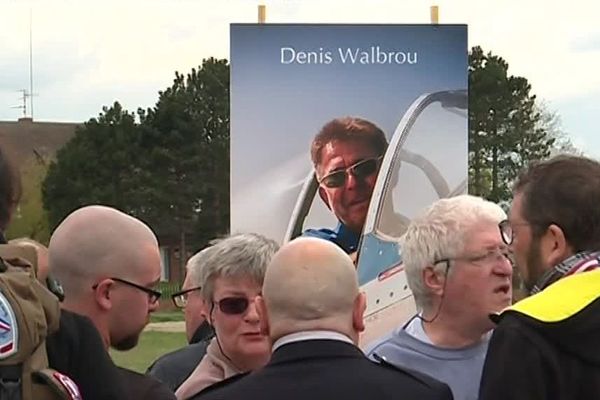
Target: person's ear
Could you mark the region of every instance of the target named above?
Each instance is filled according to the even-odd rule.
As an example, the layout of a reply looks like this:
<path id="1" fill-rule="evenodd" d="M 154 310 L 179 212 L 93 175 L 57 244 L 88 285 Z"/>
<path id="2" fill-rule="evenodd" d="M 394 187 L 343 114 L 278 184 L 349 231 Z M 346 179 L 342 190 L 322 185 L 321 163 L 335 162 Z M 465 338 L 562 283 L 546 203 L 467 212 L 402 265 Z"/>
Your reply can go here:
<path id="1" fill-rule="evenodd" d="M 447 278 L 447 274 L 439 270 L 437 270 L 432 266 L 428 266 L 422 270 L 422 278 L 424 285 L 428 288 L 430 293 L 438 296 L 442 296 L 444 291 L 445 285 L 445 281 Z M 448 268 L 448 265 L 445 266 Z"/>
<path id="2" fill-rule="evenodd" d="M 114 286 L 114 281 L 110 279 L 104 279 L 97 283 L 94 287 L 94 298 L 99 308 L 106 311 L 110 310 L 113 306 L 113 299 L 111 293 Z"/>
<path id="3" fill-rule="evenodd" d="M 255 298 L 255 302 L 256 310 L 259 316 L 259 321 L 261 334 L 268 336 L 270 335 L 270 328 L 268 312 L 265 302 L 263 297 L 259 295 Z"/>
<path id="4" fill-rule="evenodd" d="M 207 322 L 209 319 L 209 311 L 207 308 L 207 303 L 205 299 L 200 294 L 200 298 L 199 303 L 200 301 L 199 310 L 200 314 Z"/>
<path id="5" fill-rule="evenodd" d="M 366 295 L 364 292 L 360 292 L 356 297 L 354 301 L 353 311 L 352 316 L 353 328 L 358 332 L 363 332 L 365 329 L 364 316 L 366 309 Z"/>
<path id="6" fill-rule="evenodd" d="M 203 310 L 205 317 L 209 324 L 210 325 L 214 328 L 213 312 L 214 310 L 214 303 L 205 300 Z"/>
<path id="7" fill-rule="evenodd" d="M 573 254 L 573 250 L 567 241 L 563 230 L 557 224 L 551 224 L 541 238 L 540 246 L 541 254 L 546 265 L 551 266 L 556 265 Z"/>
<path id="8" fill-rule="evenodd" d="M 328 198 L 326 189 L 320 186 L 319 185 L 318 192 L 321 199 L 325 204 L 330 211 L 331 209 L 331 207 L 329 203 L 329 199 Z"/>

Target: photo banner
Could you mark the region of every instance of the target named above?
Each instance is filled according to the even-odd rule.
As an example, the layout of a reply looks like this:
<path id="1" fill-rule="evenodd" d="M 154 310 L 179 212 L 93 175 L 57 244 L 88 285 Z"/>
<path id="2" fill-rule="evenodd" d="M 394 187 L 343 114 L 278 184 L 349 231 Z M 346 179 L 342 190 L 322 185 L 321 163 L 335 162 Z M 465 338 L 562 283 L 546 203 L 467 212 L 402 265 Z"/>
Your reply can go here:
<path id="1" fill-rule="evenodd" d="M 233 24 L 230 29 L 231 43 L 231 232 L 259 232 L 282 243 L 306 229 L 328 228 L 335 232 L 342 217 L 334 213 L 335 208 L 321 197 L 321 189 L 308 188 L 307 178 L 314 171 L 310 153 L 311 141 L 327 122 L 337 118 L 357 117 L 371 122 L 382 130 L 390 144 L 400 147 L 417 139 L 416 149 L 404 151 L 430 181 L 442 180 L 443 191 L 434 185 L 432 190 L 406 187 L 389 196 L 392 200 L 402 196 L 401 213 L 406 221 L 437 198 L 458 193 L 461 182 L 466 184 L 468 159 L 467 142 L 466 103 L 468 56 L 466 25 L 348 25 L 314 24 Z M 435 109 L 419 110 L 418 99 L 425 105 L 438 100 L 440 110 L 446 111 L 455 106 L 461 120 L 455 123 L 438 118 Z M 373 199 L 369 218 L 376 219 L 385 202 Z M 399 150 L 390 148 L 387 152 L 397 152 L 380 166 L 393 170 Z M 293 227 L 293 219 L 302 212 L 301 227 Z M 417 118 L 429 113 L 436 123 Z M 305 211 L 300 196 L 308 196 Z M 381 185 L 390 185 L 391 178 L 382 179 Z M 395 140 L 393 135 L 405 135 Z"/>

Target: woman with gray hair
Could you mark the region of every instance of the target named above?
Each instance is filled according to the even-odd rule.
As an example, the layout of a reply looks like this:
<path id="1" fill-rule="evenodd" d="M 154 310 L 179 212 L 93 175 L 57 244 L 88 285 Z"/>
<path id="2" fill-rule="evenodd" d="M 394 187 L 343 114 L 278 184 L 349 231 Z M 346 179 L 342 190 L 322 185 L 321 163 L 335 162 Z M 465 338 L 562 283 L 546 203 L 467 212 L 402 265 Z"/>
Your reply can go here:
<path id="1" fill-rule="evenodd" d="M 261 293 L 266 267 L 279 247 L 277 243 L 258 234 L 248 233 L 231 236 L 218 242 L 209 248 L 199 278 L 201 293 L 204 299 L 206 318 L 215 330 L 215 336 L 207 348 L 207 353 L 187 380 L 176 390 L 177 399 L 187 399 L 207 387 L 231 376 L 260 368 L 269 361 L 271 350 L 267 336 L 263 335 L 260 330 L 260 322 L 254 302 L 255 298 Z"/>

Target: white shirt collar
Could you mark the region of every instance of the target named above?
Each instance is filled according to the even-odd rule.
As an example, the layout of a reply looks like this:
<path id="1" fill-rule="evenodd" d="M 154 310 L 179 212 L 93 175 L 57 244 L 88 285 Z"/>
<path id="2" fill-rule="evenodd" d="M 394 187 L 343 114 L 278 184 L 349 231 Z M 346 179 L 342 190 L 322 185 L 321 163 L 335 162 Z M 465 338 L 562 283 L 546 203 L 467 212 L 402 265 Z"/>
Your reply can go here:
<path id="1" fill-rule="evenodd" d="M 330 340 L 336 340 L 354 344 L 352 340 L 347 336 L 338 332 L 323 330 L 313 330 L 311 331 L 307 331 L 294 333 L 286 335 L 280 338 L 274 342 L 272 347 L 272 351 L 274 351 L 278 348 L 286 344 L 300 341 L 311 340 L 323 339 Z"/>

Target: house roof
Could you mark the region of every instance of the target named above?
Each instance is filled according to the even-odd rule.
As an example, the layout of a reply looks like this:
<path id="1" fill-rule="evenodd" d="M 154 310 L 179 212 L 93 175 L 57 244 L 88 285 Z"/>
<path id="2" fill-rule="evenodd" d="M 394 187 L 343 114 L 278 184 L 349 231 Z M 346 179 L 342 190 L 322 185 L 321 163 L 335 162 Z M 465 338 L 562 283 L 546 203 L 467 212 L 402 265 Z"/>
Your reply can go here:
<path id="1" fill-rule="evenodd" d="M 0 145 L 20 166 L 27 160 L 34 157 L 53 158 L 58 150 L 74 136 L 76 127 L 83 125 L 82 123 L 42 122 L 33 121 L 31 118 L 22 118 L 17 121 L 0 121 Z"/>

